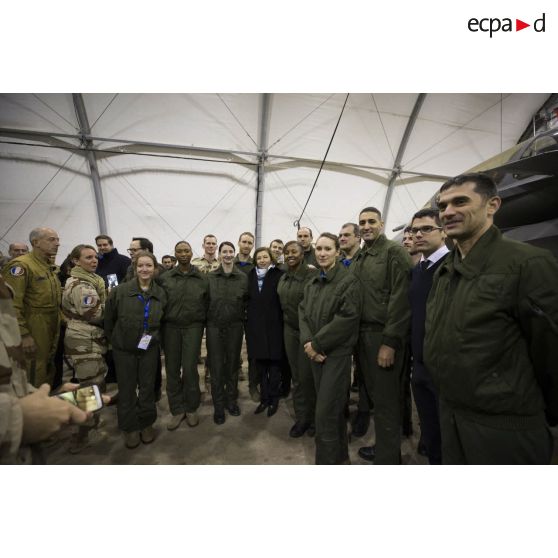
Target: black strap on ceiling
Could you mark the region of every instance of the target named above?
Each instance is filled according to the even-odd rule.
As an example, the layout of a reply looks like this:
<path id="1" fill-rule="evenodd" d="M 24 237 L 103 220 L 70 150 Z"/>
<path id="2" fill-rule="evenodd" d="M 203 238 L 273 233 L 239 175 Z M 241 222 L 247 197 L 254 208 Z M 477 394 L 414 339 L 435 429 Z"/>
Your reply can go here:
<path id="1" fill-rule="evenodd" d="M 303 216 L 311 197 L 316 186 L 321 172 L 326 160 L 329 151 L 336 133 L 350 94 L 347 94 L 339 117 L 328 146 L 315 180 L 309 195 L 303 208 L 299 218 L 294 221 L 293 225 L 298 229 L 300 229 L 300 222 Z"/>

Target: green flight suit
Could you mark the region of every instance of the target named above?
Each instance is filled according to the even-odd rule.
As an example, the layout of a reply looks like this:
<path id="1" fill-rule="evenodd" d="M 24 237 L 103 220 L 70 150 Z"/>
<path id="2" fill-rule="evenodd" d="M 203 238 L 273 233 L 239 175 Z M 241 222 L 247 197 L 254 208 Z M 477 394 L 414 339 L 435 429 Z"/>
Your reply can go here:
<path id="1" fill-rule="evenodd" d="M 197 365 L 209 301 L 209 286 L 207 275 L 192 265 L 189 271 L 184 273 L 177 267 L 165 273 L 160 279 L 160 283 L 167 296 L 167 307 L 163 322 L 163 344 L 167 382 L 166 387 L 171 415 L 177 415 L 194 412 L 199 408 L 201 397 Z"/>
<path id="2" fill-rule="evenodd" d="M 226 406 L 236 403 L 238 396 L 238 374 L 248 295 L 248 284 L 247 275 L 239 271 L 235 265 L 231 273 L 225 273 L 221 265 L 217 270 L 208 274 L 209 284 L 209 307 L 207 315 L 206 336 L 211 383 L 211 391 L 215 412 L 222 413 Z"/>
<path id="3" fill-rule="evenodd" d="M 284 325 L 284 342 L 288 360 L 291 369 L 293 386 L 292 393 L 296 421 L 302 423 L 314 423 L 316 392 L 310 362 L 300 342 L 300 335 L 298 315 L 298 307 L 303 298 L 305 285 L 318 274 L 317 270 L 310 268 L 303 263 L 295 272 L 288 270 L 281 278 L 277 289 L 283 311 Z"/>
<path id="4" fill-rule="evenodd" d="M 299 306 L 300 343 L 303 347 L 310 340 L 315 351 L 327 357 L 324 363 L 311 363 L 316 389 L 316 409 L 315 413 L 316 441 L 316 464 L 339 464 L 346 463 L 348 459 L 348 449 L 347 428 L 344 412 L 350 381 L 351 356 L 358 338 L 358 327 L 362 305 L 360 281 L 340 264 L 338 263 L 326 273 L 321 272 L 305 285 L 304 297 Z"/>
<path id="5" fill-rule="evenodd" d="M 451 252 L 437 270 L 427 304 L 424 360 L 441 397 L 442 463 L 485 464 L 548 464 L 552 454 L 552 441 L 546 426 L 558 424 L 558 263 L 550 252 L 527 244 L 504 238 L 496 227 L 492 226 L 477 241 L 463 260 L 458 250 Z"/>
<path id="6" fill-rule="evenodd" d="M 363 295 L 363 303 L 358 346 L 359 362 L 367 393 L 374 404 L 374 416 L 376 439 L 376 464 L 400 464 L 400 426 L 401 422 L 400 385 L 405 363 L 405 346 L 409 334 L 411 311 L 408 295 L 412 262 L 408 254 L 401 245 L 387 239 L 382 233 L 370 246 L 364 245 L 349 267 L 349 271 L 361 280 Z M 395 350 L 394 366 L 387 368 L 380 367 L 377 362 L 378 351 L 383 344 Z"/>
<path id="7" fill-rule="evenodd" d="M 106 335 L 113 348 L 113 354 L 116 368 L 119 393 L 117 412 L 119 428 L 125 432 L 141 431 L 154 423 L 157 417 L 154 388 L 160 351 L 161 323 L 166 304 L 166 295 L 164 290 L 153 281 L 148 291 L 142 291 L 136 278 L 119 285 L 112 290 L 106 303 L 104 324 Z M 144 332 L 152 336 L 147 350 L 137 348 Z M 149 301 L 147 324 L 145 324 L 146 302 Z"/>
<path id="8" fill-rule="evenodd" d="M 40 258 L 33 250 L 32 252 L 16 258 L 10 261 L 3 270 L 3 276 L 7 284 L 11 286 L 14 292 L 14 307 L 17 315 L 21 336 L 31 335 L 37 348 L 36 353 L 33 358 L 27 359 L 26 366 L 29 382 L 37 387 L 44 383 L 52 384 L 55 376 L 54 357 L 57 348 L 60 326 L 61 285 L 54 271 L 54 266 Z"/>
<path id="9" fill-rule="evenodd" d="M 260 383 L 258 372 L 254 359 L 250 359 L 250 355 L 248 355 L 248 376 L 249 388 L 251 391 L 258 388 L 257 387 Z M 252 258 L 250 256 L 246 262 L 241 261 L 237 255 L 234 260 L 235 266 L 242 272 L 247 276 L 250 272 L 255 266 Z M 244 328 L 244 338 L 246 338 L 246 332 Z"/>
<path id="10" fill-rule="evenodd" d="M 304 258 L 304 264 L 309 265 L 311 265 L 317 268 L 319 267 L 317 261 L 315 254 L 315 248 L 312 246 L 310 246 L 309 250 L 304 252 L 303 254 Z"/>

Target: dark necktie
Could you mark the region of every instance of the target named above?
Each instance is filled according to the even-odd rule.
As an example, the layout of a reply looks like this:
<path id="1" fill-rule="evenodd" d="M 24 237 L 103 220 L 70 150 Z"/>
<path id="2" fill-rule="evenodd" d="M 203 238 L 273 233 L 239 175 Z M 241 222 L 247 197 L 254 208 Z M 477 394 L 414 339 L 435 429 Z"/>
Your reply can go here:
<path id="1" fill-rule="evenodd" d="M 425 272 L 427 269 L 430 262 L 428 261 L 430 260 L 425 260 L 421 262 L 420 261 L 420 266 L 421 272 Z"/>

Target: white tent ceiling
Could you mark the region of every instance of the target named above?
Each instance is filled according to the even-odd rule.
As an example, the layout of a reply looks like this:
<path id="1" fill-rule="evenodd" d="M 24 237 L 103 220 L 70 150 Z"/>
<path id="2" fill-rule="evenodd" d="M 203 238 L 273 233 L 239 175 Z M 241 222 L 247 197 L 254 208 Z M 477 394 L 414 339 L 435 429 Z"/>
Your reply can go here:
<path id="1" fill-rule="evenodd" d="M 257 190 L 260 184 L 261 243 L 266 244 L 276 237 L 286 240 L 296 237 L 294 224 L 306 202 L 345 102 L 346 94 L 86 94 L 82 96 L 90 131 L 81 129 L 72 94 L 0 94 L 0 249 L 5 252 L 9 242 L 25 239 L 33 226 L 53 226 L 61 236 L 60 260 L 79 242 L 91 242 L 100 229 L 99 214 L 86 150 L 74 149 L 89 146 L 95 150 L 94 163 L 98 170 L 107 230 L 123 252 L 132 236 L 149 236 L 158 256 L 171 251 L 176 241 L 185 237 L 199 253 L 202 236 L 209 233 L 235 242 L 242 231 L 256 231 Z M 549 94 L 426 94 L 400 160 L 400 172 L 395 179 L 387 215 L 386 234 L 393 237 L 392 228 L 402 224 L 431 197 L 446 176 L 453 176 L 514 145 Z M 301 222 L 317 232 L 337 232 L 344 222 L 356 220 L 359 209 L 370 204 L 383 211 L 392 173 L 418 94 L 350 94 L 319 180 Z"/>

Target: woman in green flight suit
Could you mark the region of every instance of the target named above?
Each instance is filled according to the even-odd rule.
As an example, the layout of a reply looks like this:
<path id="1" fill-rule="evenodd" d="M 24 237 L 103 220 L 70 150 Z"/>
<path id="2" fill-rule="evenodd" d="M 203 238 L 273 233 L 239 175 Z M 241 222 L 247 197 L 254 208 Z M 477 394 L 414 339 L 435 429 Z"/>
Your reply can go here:
<path id="1" fill-rule="evenodd" d="M 311 364 L 317 395 L 315 416 L 316 436 L 316 464 L 349 464 L 347 426 L 344 414 L 344 410 L 350 385 L 351 357 L 357 340 L 361 309 L 361 294 L 358 279 L 347 271 L 343 265 L 338 263 L 340 245 L 337 236 L 330 233 L 323 233 L 318 239 L 316 245 L 316 256 L 320 270 L 319 274 L 305 286 L 303 299 L 299 307 L 300 341 Z"/>
<path id="2" fill-rule="evenodd" d="M 154 392 L 155 379 L 159 357 L 160 327 L 167 300 L 164 290 L 154 282 L 157 263 L 155 256 L 148 251 L 139 251 L 134 262 L 135 274 L 134 279 L 121 284 L 111 292 L 105 308 L 105 332 L 112 346 L 117 375 L 119 394 L 117 413 L 119 427 L 124 433 L 127 447 L 131 449 L 137 447 L 141 441 L 146 444 L 151 443 L 155 437 L 153 426 L 157 416 Z"/>

